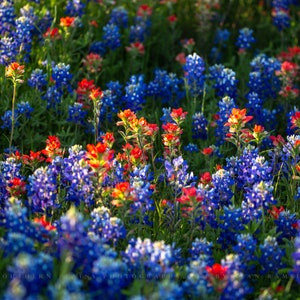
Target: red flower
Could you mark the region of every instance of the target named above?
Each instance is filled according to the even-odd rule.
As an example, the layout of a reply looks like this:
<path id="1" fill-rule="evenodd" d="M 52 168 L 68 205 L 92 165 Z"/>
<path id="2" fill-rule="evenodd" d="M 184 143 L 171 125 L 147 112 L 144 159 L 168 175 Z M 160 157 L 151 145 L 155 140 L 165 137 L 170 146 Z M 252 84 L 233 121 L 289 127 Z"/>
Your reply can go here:
<path id="1" fill-rule="evenodd" d="M 204 172 L 200 177 L 200 183 L 204 185 L 205 186 L 211 183 L 212 179 L 210 172 Z"/>
<path id="2" fill-rule="evenodd" d="M 223 267 L 223 266 L 217 263 L 215 263 L 212 267 L 206 266 L 206 271 L 208 272 L 209 276 L 210 277 L 211 277 L 218 280 L 223 280 L 225 278 L 227 271 L 227 267 Z"/>
<path id="3" fill-rule="evenodd" d="M 77 83 L 77 87 L 76 92 L 78 95 L 87 96 L 89 96 L 90 92 L 95 88 L 94 80 L 89 80 L 85 78 L 84 79 Z"/>
<path id="4" fill-rule="evenodd" d="M 62 36 L 60 36 L 58 28 L 48 28 L 46 32 L 44 33 L 43 37 L 46 38 L 50 37 L 52 39 L 58 39 Z"/>
<path id="5" fill-rule="evenodd" d="M 168 20 L 171 24 L 176 22 L 178 19 L 176 15 L 172 15 L 167 18 Z"/>
<path id="6" fill-rule="evenodd" d="M 275 207 L 277 206 L 272 206 L 272 209 L 270 210 L 269 211 L 270 214 L 273 218 L 277 220 L 281 212 L 283 212 L 285 210 L 283 206 L 282 206 L 279 208 Z"/>
<path id="7" fill-rule="evenodd" d="M 291 128 L 300 128 L 300 111 L 296 111 L 294 115 L 291 117 L 291 121 L 292 125 Z"/>
<path id="8" fill-rule="evenodd" d="M 129 52 L 135 55 L 136 54 L 144 55 L 143 54 L 145 53 L 145 48 L 143 44 L 143 43 L 136 41 L 138 42 L 131 43 L 130 46 L 129 46 L 125 48 L 127 52 Z"/>
<path id="9" fill-rule="evenodd" d="M 16 197 L 26 194 L 26 182 L 23 181 L 19 178 L 16 177 L 8 181 L 7 191 L 10 193 L 11 196 Z"/>
<path id="10" fill-rule="evenodd" d="M 202 151 L 202 155 L 203 154 L 206 156 L 210 156 L 214 151 L 215 150 L 211 147 L 206 147 L 208 148 L 204 148 Z"/>
<path id="11" fill-rule="evenodd" d="M 271 136 L 269 137 L 273 143 L 274 146 L 276 147 L 284 145 L 286 143 L 284 139 L 281 135 L 276 135 L 278 136 Z"/>
<path id="12" fill-rule="evenodd" d="M 53 231 L 56 230 L 56 227 L 51 224 L 50 222 L 46 221 L 46 217 L 45 215 L 39 218 L 35 218 L 32 220 L 36 223 L 39 223 L 40 224 L 46 229 L 49 231 Z"/>
<path id="13" fill-rule="evenodd" d="M 186 57 L 185 53 L 182 52 L 180 53 L 176 56 L 175 60 L 181 64 L 181 65 L 185 65 L 186 61 Z"/>
<path id="14" fill-rule="evenodd" d="M 140 5 L 137 12 L 137 16 L 146 17 L 151 15 L 152 13 L 152 8 L 147 4 L 143 4 L 141 5 Z"/>

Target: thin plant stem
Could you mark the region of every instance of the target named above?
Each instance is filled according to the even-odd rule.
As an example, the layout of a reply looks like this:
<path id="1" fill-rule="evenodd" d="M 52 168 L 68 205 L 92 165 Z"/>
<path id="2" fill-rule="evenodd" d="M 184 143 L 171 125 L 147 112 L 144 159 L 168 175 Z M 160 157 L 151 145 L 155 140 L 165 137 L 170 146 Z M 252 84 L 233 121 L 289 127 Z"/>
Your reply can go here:
<path id="1" fill-rule="evenodd" d="M 9 142 L 9 151 L 11 151 L 13 137 L 14 135 L 15 116 L 15 105 L 16 93 L 17 85 L 15 81 L 13 84 L 13 90 L 12 105 L 12 109 L 11 124 L 11 132 Z"/>

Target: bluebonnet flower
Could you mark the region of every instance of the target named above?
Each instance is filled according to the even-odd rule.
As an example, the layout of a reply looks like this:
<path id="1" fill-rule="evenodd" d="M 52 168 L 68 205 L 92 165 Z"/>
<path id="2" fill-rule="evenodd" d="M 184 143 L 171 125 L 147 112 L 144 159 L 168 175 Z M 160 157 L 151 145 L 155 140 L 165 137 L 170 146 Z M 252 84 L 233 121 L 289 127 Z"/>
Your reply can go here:
<path id="1" fill-rule="evenodd" d="M 18 232 L 14 232 L 8 231 L 7 235 L 3 241 L 0 240 L 0 245 L 4 252 L 4 256 L 6 257 L 11 255 L 15 257 L 16 256 L 22 252 L 30 254 L 35 254 L 36 250 L 34 246 L 35 245 L 35 241 L 31 238 L 27 236 L 23 233 Z"/>
<path id="2" fill-rule="evenodd" d="M 182 187 L 188 186 L 192 181 L 194 177 L 193 173 L 188 173 L 188 165 L 186 161 L 181 156 L 178 157 L 173 159 L 171 162 L 167 160 L 164 161 L 166 172 L 166 177 L 171 186 L 174 186 L 174 190 L 175 194 L 182 189 Z"/>
<path id="3" fill-rule="evenodd" d="M 141 109 L 143 104 L 146 102 L 145 96 L 146 98 L 147 85 L 144 81 L 144 75 L 132 75 L 127 83 L 125 87 L 125 92 L 126 92 L 123 98 L 123 100 L 126 104 L 125 103 L 126 107 L 127 108 L 135 112 Z"/>
<path id="4" fill-rule="evenodd" d="M 209 263 L 211 259 L 210 257 L 204 254 L 202 254 L 197 257 L 197 259 L 190 262 L 186 267 L 186 277 L 182 284 L 182 287 L 184 291 L 185 296 L 192 298 L 201 298 L 206 299 L 211 292 L 212 292 L 212 288 L 209 283 L 207 279 L 207 274 L 206 267 Z"/>
<path id="5" fill-rule="evenodd" d="M 36 70 L 33 70 L 30 76 L 30 77 L 27 82 L 29 86 L 35 88 L 40 91 L 48 84 L 47 80 L 47 76 L 44 72 L 43 74 L 43 70 L 39 69 L 34 69 Z"/>
<path id="6" fill-rule="evenodd" d="M 49 232 L 41 225 L 36 223 L 32 223 L 28 218 L 29 213 L 27 208 L 22 206 L 18 203 L 13 204 L 6 209 L 0 212 L 0 227 L 5 228 L 7 232 L 10 232 L 22 234 L 29 238 L 42 243 L 47 241 L 47 237 L 49 237 Z"/>
<path id="7" fill-rule="evenodd" d="M 265 275 L 266 274 L 271 274 L 269 275 L 278 274 L 279 270 L 285 267 L 285 265 L 282 260 L 285 254 L 285 250 L 281 249 L 275 237 L 269 236 L 267 236 L 264 241 L 264 243 L 259 246 L 261 253 L 259 260 L 259 261 L 261 268 L 261 274 Z"/>
<path id="8" fill-rule="evenodd" d="M 58 207 L 58 200 L 59 180 L 59 176 L 61 173 L 61 163 L 62 165 L 61 157 L 57 156 L 53 161 L 53 162 L 46 167 L 41 167 L 35 170 L 33 174 L 28 177 L 28 194 L 29 202 L 33 210 L 37 212 L 43 212 L 49 209 L 53 209 Z"/>
<path id="9" fill-rule="evenodd" d="M 239 299 L 246 299 L 247 295 L 251 293 L 252 289 L 247 281 L 246 276 L 243 272 L 242 264 L 241 264 L 239 256 L 234 254 L 228 254 L 221 262 L 222 267 L 226 267 L 226 278 L 227 280 L 225 288 L 222 290 L 220 299 L 224 300 Z"/>
<path id="10" fill-rule="evenodd" d="M 266 54 L 262 53 L 255 56 L 253 60 L 250 63 L 251 67 L 251 71 L 249 74 L 249 79 L 248 86 L 250 90 L 249 92 L 256 92 L 259 98 L 263 101 L 269 98 L 276 98 L 281 87 L 281 83 L 279 78 L 275 73 L 281 69 L 281 63 L 277 59 L 269 57 Z"/>
<path id="11" fill-rule="evenodd" d="M 21 116 L 23 115 L 27 118 L 25 119 L 30 119 L 31 115 L 31 114 L 34 110 L 28 102 L 28 101 L 26 102 L 22 102 L 17 104 L 17 107 L 15 113 L 16 111 L 17 116 Z"/>
<path id="12" fill-rule="evenodd" d="M 186 58 L 186 62 L 184 66 L 183 67 L 185 74 L 184 76 L 190 93 L 194 97 L 200 96 L 203 93 L 205 81 L 205 64 L 204 60 L 197 54 L 195 53 L 192 55 L 188 55 Z"/>
<path id="13" fill-rule="evenodd" d="M 83 285 L 83 283 L 81 279 L 80 279 L 75 275 L 71 273 L 61 275 L 58 280 L 53 284 L 49 285 L 47 291 L 47 296 L 49 300 L 55 300 L 59 298 L 60 297 L 63 299 L 75 299 L 82 300 L 86 298 L 87 297 L 87 293 L 82 291 Z"/>
<path id="14" fill-rule="evenodd" d="M 237 39 L 236 44 L 239 48 L 239 49 L 244 50 L 250 49 L 252 44 L 255 42 L 256 42 L 256 40 L 253 36 L 253 30 L 248 28 L 243 28 L 239 30 L 239 35 Z"/>
<path id="15" fill-rule="evenodd" d="M 173 254 L 174 250 L 174 247 L 170 245 L 166 245 L 164 241 L 157 241 L 153 242 L 149 239 L 142 240 L 139 236 L 137 239 L 131 239 L 125 251 L 121 253 L 123 260 L 127 265 L 130 273 L 137 278 L 143 278 L 150 281 L 159 281 L 168 277 L 173 278 L 175 274 L 173 266 L 174 266 L 176 262 Z"/>
<path id="16" fill-rule="evenodd" d="M 42 97 L 42 99 L 47 101 L 47 106 L 48 110 L 50 108 L 56 109 L 59 104 L 61 104 L 63 93 L 60 88 L 58 88 L 55 86 L 49 86 L 45 93 Z"/>
<path id="17" fill-rule="evenodd" d="M 119 28 L 124 27 L 122 28 L 127 28 L 128 26 L 128 12 L 124 7 L 120 6 L 113 8 L 110 14 L 109 24 L 111 23 L 116 24 Z"/>
<path id="18" fill-rule="evenodd" d="M 160 119 L 164 125 L 165 124 L 170 123 L 174 123 L 174 121 L 172 117 L 171 116 L 171 107 L 167 107 L 169 108 L 162 108 L 163 115 Z"/>
<path id="19" fill-rule="evenodd" d="M 0 36 L 5 36 L 6 33 L 10 33 L 12 28 L 15 26 L 15 16 L 16 18 L 14 4 L 12 0 L 5 0 L 0 2 Z"/>
<path id="20" fill-rule="evenodd" d="M 84 10 L 86 6 L 87 5 L 80 0 L 68 0 L 65 9 L 65 14 L 71 16 L 76 16 L 80 17 L 84 14 Z"/>
<path id="21" fill-rule="evenodd" d="M 104 243 L 108 243 L 112 242 L 114 246 L 119 239 L 125 238 L 126 234 L 126 230 L 121 219 L 111 216 L 111 213 L 107 207 L 101 206 L 103 207 L 98 207 L 94 209 L 91 213 L 91 220 L 89 230 L 89 232 L 92 232 L 100 237 Z"/>
<path id="22" fill-rule="evenodd" d="M 280 211 L 278 218 L 273 221 L 276 225 L 276 232 L 278 233 L 278 237 L 277 238 L 279 243 L 283 242 L 283 239 L 287 239 L 291 240 L 292 239 L 296 236 L 297 232 L 297 221 L 296 214 L 289 211 L 282 211 L 281 213 Z"/>
<path id="23" fill-rule="evenodd" d="M 92 43 L 91 43 L 89 51 L 89 53 L 96 53 L 102 56 L 106 53 L 106 46 L 105 42 L 101 41 L 96 41 Z"/>
<path id="24" fill-rule="evenodd" d="M 243 217 L 241 208 L 237 208 L 232 206 L 230 207 L 224 207 L 224 211 L 223 213 L 220 217 L 220 222 L 219 227 L 221 231 L 218 238 L 217 242 L 221 245 L 223 249 L 227 248 L 236 244 L 236 236 L 244 230 Z"/>
<path id="25" fill-rule="evenodd" d="M 88 111 L 84 109 L 83 108 L 83 104 L 81 103 L 74 103 L 73 105 L 69 105 L 68 110 L 68 115 L 67 121 L 70 122 L 75 123 L 73 124 L 84 126 L 86 122 L 86 120 L 85 119 L 88 113 Z"/>
<path id="26" fill-rule="evenodd" d="M 1 161 L 0 164 L 0 207 L 6 206 L 10 195 L 7 189 L 7 187 L 9 183 L 9 181 L 15 178 L 19 178 L 22 180 L 24 179 L 22 175 L 21 174 L 21 170 L 22 164 L 17 162 L 15 159 L 11 158 L 7 158 L 5 161 Z"/>
<path id="27" fill-rule="evenodd" d="M 139 42 L 143 43 L 148 36 L 150 32 L 151 23 L 149 19 L 149 18 L 144 19 L 143 17 L 137 16 L 135 19 L 134 25 L 132 25 L 130 26 L 129 37 L 129 42 L 131 43 L 135 42 Z"/>
<path id="28" fill-rule="evenodd" d="M 84 202 L 88 206 L 94 205 L 94 193 L 93 178 L 94 174 L 91 171 L 89 165 L 84 163 L 79 154 L 79 158 L 73 155 L 63 159 L 61 175 L 61 179 L 66 187 L 66 193 L 65 200 L 69 201 L 77 206 Z"/>
<path id="29" fill-rule="evenodd" d="M 215 34 L 214 43 L 214 44 L 218 44 L 222 47 L 226 47 L 226 43 L 228 40 L 230 36 L 230 32 L 226 29 L 221 30 L 223 29 L 218 28 Z"/>
<path id="30" fill-rule="evenodd" d="M 233 186 L 235 182 L 233 178 L 228 171 L 224 170 L 225 169 L 220 169 L 212 175 L 212 188 L 207 191 L 206 196 L 209 200 L 210 205 L 215 209 L 219 209 L 225 206 L 229 206 L 232 204 L 231 199 L 233 195 L 232 186 Z"/>
<path id="31" fill-rule="evenodd" d="M 298 220 L 297 224 L 298 230 L 297 235 L 294 241 L 294 251 L 292 255 L 293 261 L 293 268 L 289 273 L 297 282 L 299 285 L 300 281 L 300 229 L 299 231 L 300 226 L 300 222 Z"/>
<path id="32" fill-rule="evenodd" d="M 289 10 L 289 6 L 294 3 L 292 2 L 294 1 L 286 0 L 273 0 L 272 3 L 272 7 L 273 7 L 272 11 L 272 15 L 273 23 L 277 28 L 280 32 L 281 31 L 286 28 L 290 27 L 291 15 L 290 17 Z"/>
<path id="33" fill-rule="evenodd" d="M 42 289 L 46 287 L 53 276 L 53 258 L 47 254 L 40 252 L 37 255 L 33 255 L 26 253 L 21 253 L 16 257 L 14 259 L 12 265 L 8 266 L 8 270 L 10 278 L 12 278 L 9 283 L 7 291 L 5 292 L 6 296 L 14 293 L 14 286 L 19 285 L 19 290 L 20 288 L 24 291 L 23 299 L 26 299 L 30 296 L 38 295 Z"/>
<path id="34" fill-rule="evenodd" d="M 206 262 L 208 265 L 212 265 L 214 262 L 212 248 L 214 243 L 207 241 L 206 237 L 201 239 L 197 238 L 192 242 L 192 244 L 189 250 L 189 261 L 197 261 L 200 256 L 205 255 L 206 257 Z"/>
<path id="35" fill-rule="evenodd" d="M 96 292 L 98 297 L 101 297 L 101 299 L 121 299 L 121 290 L 128 286 L 128 284 L 132 281 L 128 272 L 128 268 L 125 262 L 122 261 L 122 260 L 103 255 L 96 260 L 93 264 L 92 273 L 91 272 L 92 278 L 90 284 L 91 288 Z"/>
<path id="36" fill-rule="evenodd" d="M 263 102 L 259 97 L 257 93 L 255 92 L 250 92 L 252 93 L 248 93 L 246 97 L 248 101 L 248 102 L 246 105 L 247 110 L 249 115 L 252 115 L 255 119 L 259 119 L 260 112 L 262 108 Z"/>
<path id="37" fill-rule="evenodd" d="M 228 127 L 224 126 L 225 122 L 227 122 L 230 115 L 232 111 L 232 108 L 236 108 L 237 107 L 234 100 L 228 96 L 225 96 L 218 104 L 219 108 L 219 112 L 218 112 L 216 121 L 217 125 L 215 132 L 216 140 L 217 138 L 216 144 L 219 145 L 223 144 L 225 140 L 226 134 L 228 131 Z"/>
<path id="38" fill-rule="evenodd" d="M 69 92 L 72 92 L 72 88 L 70 84 L 70 82 L 73 76 L 72 75 L 70 72 L 70 65 L 66 65 L 65 63 L 59 63 L 55 65 L 54 65 L 52 69 L 52 77 L 55 82 L 55 87 L 59 89 L 60 90 L 62 90 L 63 87 L 66 87 Z"/>
<path id="39" fill-rule="evenodd" d="M 236 75 L 234 71 L 230 68 L 226 68 L 222 65 L 221 64 L 217 64 L 210 67 L 209 68 L 209 79 L 214 81 L 213 87 L 214 89 L 215 87 L 217 96 L 223 97 L 228 96 L 231 98 L 236 99 L 237 95 L 237 86 L 238 80 L 236 79 Z"/>
<path id="40" fill-rule="evenodd" d="M 142 168 L 137 167 L 130 175 L 130 185 L 133 189 L 133 193 L 135 194 L 135 198 L 134 202 L 130 206 L 130 213 L 134 215 L 139 211 L 140 215 L 146 218 L 146 214 L 150 211 L 153 211 L 155 207 L 154 206 L 154 202 L 152 198 L 153 191 L 150 186 L 150 182 L 153 180 L 153 176 L 149 170 L 151 165 L 147 165 Z"/>
<path id="41" fill-rule="evenodd" d="M 100 116 L 102 120 L 107 119 L 108 121 L 112 121 L 113 117 L 122 107 L 122 101 L 120 101 L 122 98 L 122 85 L 117 81 L 110 81 L 110 82 L 106 84 L 107 88 L 107 89 L 103 91 L 103 96 L 101 100 Z"/>
<path id="42" fill-rule="evenodd" d="M 29 59 L 32 45 L 32 32 L 34 28 L 34 26 L 31 20 L 27 17 L 21 16 L 23 17 L 19 17 L 16 21 L 16 30 L 14 33 L 14 37 L 19 49 L 19 53 L 24 55 L 23 56 L 23 60 L 28 63 Z"/>
<path id="43" fill-rule="evenodd" d="M 174 106 L 178 106 L 179 102 L 184 95 L 184 93 L 181 88 L 184 80 L 177 78 L 176 74 L 172 73 L 168 73 L 164 70 L 156 69 L 154 72 L 154 79 L 148 83 L 147 91 L 147 95 L 152 96 L 156 98 L 161 99 L 162 103 Z"/>
<path id="44" fill-rule="evenodd" d="M 120 47 L 121 45 L 121 36 L 119 27 L 115 24 L 111 23 L 106 25 L 103 27 L 103 37 L 102 37 L 105 47 L 108 48 L 112 50 L 114 50 Z"/>
<path id="45" fill-rule="evenodd" d="M 192 122 L 192 129 L 193 135 L 191 136 L 195 139 L 200 139 L 204 140 L 207 139 L 207 128 L 208 122 L 203 113 L 197 112 L 192 116 L 193 121 Z"/>
<path id="46" fill-rule="evenodd" d="M 181 286 L 177 283 L 171 280 L 167 279 L 160 282 L 157 285 L 157 286 L 156 290 L 152 293 L 148 299 L 150 300 L 154 300 L 158 299 L 163 300 L 163 299 L 174 300 L 179 300 L 183 299 L 183 290 Z"/>
<path id="47" fill-rule="evenodd" d="M 3 124 L 1 126 L 2 129 L 6 129 L 11 130 L 12 126 L 12 112 L 11 110 L 7 110 L 1 118 Z M 15 111 L 15 116 L 16 120 L 14 124 L 15 127 L 17 127 L 21 124 L 20 123 L 17 118 L 18 116 Z"/>
<path id="48" fill-rule="evenodd" d="M 263 181 L 256 183 L 251 187 L 246 187 L 245 190 L 244 198 L 242 202 L 242 207 L 244 219 L 248 221 L 254 220 L 258 221 L 262 216 L 268 210 L 271 205 L 275 205 L 277 202 L 273 196 L 273 187 L 271 182 Z"/>
<path id="49" fill-rule="evenodd" d="M 20 9 L 20 14 L 21 16 L 26 18 L 32 25 L 36 25 L 34 24 L 36 23 L 38 18 L 33 7 L 28 4 L 24 6 Z"/>
<path id="50" fill-rule="evenodd" d="M 211 47 L 209 55 L 209 57 L 213 63 L 218 64 L 220 64 L 222 60 L 222 55 L 223 57 L 221 50 L 219 48 L 215 47 Z"/>
<path id="51" fill-rule="evenodd" d="M 0 42 L 0 64 L 7 66 L 8 65 L 12 62 L 16 60 L 16 57 L 18 53 L 18 45 L 13 37 L 7 37 L 3 36 L 5 37 L 1 37 Z"/>
<path id="52" fill-rule="evenodd" d="M 43 16 L 42 15 L 40 19 L 38 19 L 35 25 L 35 28 L 33 32 L 38 38 L 38 40 L 43 40 L 43 34 L 48 30 L 46 29 L 50 28 L 53 21 L 53 18 L 49 10 L 45 9 Z"/>
<path id="53" fill-rule="evenodd" d="M 56 254 L 60 259 L 64 259 L 66 254 L 72 258 L 72 270 L 76 272 L 79 268 L 83 275 L 91 275 L 93 264 L 99 257 L 104 256 L 115 258 L 118 254 L 107 245 L 103 245 L 101 238 L 92 232 L 88 233 L 89 221 L 85 220 L 83 215 L 73 206 L 56 222 L 58 240 L 57 238 L 57 249 Z"/>
<path id="54" fill-rule="evenodd" d="M 251 187 L 255 184 L 262 182 L 260 181 L 269 182 L 272 180 L 272 168 L 267 160 L 263 156 L 259 155 L 257 148 L 249 146 L 244 149 L 243 153 L 240 158 L 234 157 L 227 158 L 227 164 L 225 167 L 226 171 L 227 169 L 235 179 L 239 189 L 242 189 L 246 187 Z"/>
<path id="55" fill-rule="evenodd" d="M 199 149 L 197 145 L 192 143 L 187 144 L 189 145 L 184 146 L 184 150 L 190 153 L 195 153 L 199 152 Z"/>
<path id="56" fill-rule="evenodd" d="M 241 262 L 242 269 L 244 270 L 244 273 L 249 274 L 253 274 L 255 270 L 255 266 L 254 263 L 256 260 L 256 256 L 255 252 L 256 250 L 257 242 L 253 237 L 252 235 L 248 234 L 238 234 L 236 237 L 236 243 L 233 247 L 234 252 L 238 255 Z"/>

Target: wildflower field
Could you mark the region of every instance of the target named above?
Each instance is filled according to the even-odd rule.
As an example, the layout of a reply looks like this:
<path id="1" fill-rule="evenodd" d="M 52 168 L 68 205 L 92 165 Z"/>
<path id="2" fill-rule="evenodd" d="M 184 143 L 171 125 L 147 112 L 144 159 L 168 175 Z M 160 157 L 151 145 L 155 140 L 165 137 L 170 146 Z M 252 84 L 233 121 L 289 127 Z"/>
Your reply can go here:
<path id="1" fill-rule="evenodd" d="M 300 299 L 300 1 L 296 0 L 134 0 L 130 1 L 108 0 L 0 0 L 0 298 L 8 300 L 71 299 L 128 299 L 133 300 L 194 299 Z"/>

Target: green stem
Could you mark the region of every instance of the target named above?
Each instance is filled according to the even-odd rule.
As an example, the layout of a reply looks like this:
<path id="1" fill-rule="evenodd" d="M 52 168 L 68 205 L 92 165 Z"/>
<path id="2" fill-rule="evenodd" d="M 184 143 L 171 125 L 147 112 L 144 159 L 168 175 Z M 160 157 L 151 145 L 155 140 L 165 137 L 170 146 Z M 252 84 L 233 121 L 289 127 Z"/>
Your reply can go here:
<path id="1" fill-rule="evenodd" d="M 13 89 L 12 106 L 12 110 L 11 123 L 12 121 L 11 128 L 11 133 L 9 143 L 9 150 L 11 153 L 12 142 L 14 133 L 15 117 L 15 105 L 16 93 L 17 85 L 15 81 L 13 84 Z"/>

